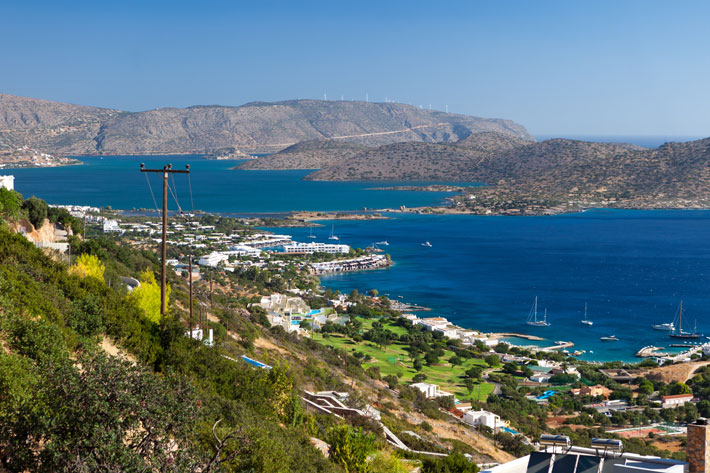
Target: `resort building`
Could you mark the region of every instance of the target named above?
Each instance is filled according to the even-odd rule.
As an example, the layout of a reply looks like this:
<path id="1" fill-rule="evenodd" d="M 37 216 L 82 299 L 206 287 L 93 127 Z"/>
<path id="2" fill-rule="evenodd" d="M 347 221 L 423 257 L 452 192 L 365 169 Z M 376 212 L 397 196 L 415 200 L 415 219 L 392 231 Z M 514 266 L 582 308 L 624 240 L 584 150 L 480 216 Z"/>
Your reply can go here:
<path id="1" fill-rule="evenodd" d="M 244 245 L 236 245 L 229 248 L 229 254 L 232 255 L 238 256 L 257 257 L 261 257 L 262 251 L 256 248 L 250 246 Z"/>
<path id="2" fill-rule="evenodd" d="M 284 253 L 291 254 L 311 254 L 316 253 L 339 254 L 346 254 L 350 252 L 350 246 L 342 244 L 331 244 L 316 242 L 309 243 L 295 243 L 284 245 Z"/>
<path id="3" fill-rule="evenodd" d="M 9 190 L 14 190 L 14 175 L 3 175 L 1 176 L 0 177 L 0 187 L 3 187 Z"/>
<path id="4" fill-rule="evenodd" d="M 313 273 L 317 274 L 355 271 L 371 269 L 387 266 L 390 263 L 384 255 L 367 255 L 359 257 L 350 259 L 329 261 L 325 262 L 313 263 L 310 266 Z"/>
<path id="5" fill-rule="evenodd" d="M 310 311 L 310 307 L 302 298 L 290 296 L 283 294 L 276 293 L 269 296 L 265 296 L 261 298 L 259 305 L 269 313 L 282 315 L 291 314 L 306 313 Z"/>
<path id="6" fill-rule="evenodd" d="M 123 231 L 116 220 L 107 219 L 103 219 L 103 232 L 107 233 L 112 232 L 119 233 L 123 233 Z"/>
<path id="7" fill-rule="evenodd" d="M 198 265 L 203 266 L 217 267 L 221 262 L 227 262 L 229 258 L 226 254 L 218 252 L 213 252 L 209 254 L 200 258 L 197 263 Z"/>
<path id="8" fill-rule="evenodd" d="M 470 410 L 464 413 L 463 420 L 464 422 L 470 425 L 475 426 L 483 425 L 494 430 L 507 426 L 507 423 L 502 421 L 499 415 L 483 410 L 476 411 Z"/>
<path id="9" fill-rule="evenodd" d="M 693 399 L 693 394 L 679 394 L 677 395 L 672 395 L 662 396 L 662 408 L 674 408 L 685 404 Z"/>

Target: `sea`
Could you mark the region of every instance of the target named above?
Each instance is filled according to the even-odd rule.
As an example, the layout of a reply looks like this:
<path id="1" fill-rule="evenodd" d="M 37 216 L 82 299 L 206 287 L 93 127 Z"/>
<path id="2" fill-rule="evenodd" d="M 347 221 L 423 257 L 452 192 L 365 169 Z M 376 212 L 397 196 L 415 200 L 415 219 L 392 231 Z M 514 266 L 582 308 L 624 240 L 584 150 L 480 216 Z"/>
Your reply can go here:
<path id="1" fill-rule="evenodd" d="M 517 344 L 550 346 L 556 341 L 570 341 L 585 352 L 580 358 L 592 361 L 635 361 L 634 353 L 647 344 L 670 348 L 667 333 L 653 330 L 650 325 L 672 321 L 682 299 L 686 328 L 710 334 L 710 313 L 707 296 L 710 289 L 710 211 L 682 210 L 633 211 L 596 209 L 580 213 L 541 217 L 430 215 L 391 213 L 383 220 L 337 220 L 312 229 L 317 241 L 326 241 L 332 229 L 342 242 L 358 248 L 387 240 L 382 247 L 396 263 L 387 269 L 322 276 L 322 285 L 345 292 L 375 289 L 393 299 L 431 308 L 419 316 L 442 316 L 461 326 L 486 331 L 521 333 L 545 337 L 542 343 L 513 338 Z M 281 216 L 291 210 L 337 211 L 441 205 L 451 193 L 379 190 L 371 188 L 418 184 L 409 182 L 314 182 L 301 180 L 309 171 L 242 171 L 230 169 L 239 162 L 206 160 L 197 155 L 136 157 L 80 157 L 83 165 L 54 168 L 2 170 L 15 175 L 15 188 L 25 196 L 37 195 L 51 203 L 108 206 L 118 209 L 154 209 L 160 201 L 160 176 L 139 171 L 140 162 L 153 169 L 171 162 L 176 170 L 191 164 L 190 179 L 180 174 L 171 179 L 170 209 L 199 210 L 234 215 Z M 685 141 L 691 137 L 617 137 L 613 139 L 654 148 L 667 141 Z M 535 296 L 540 316 L 546 310 L 550 327 L 533 327 L 525 324 Z M 298 241 L 308 241 L 309 228 L 274 228 L 280 233 L 288 232 Z M 585 303 L 594 326 L 581 325 Z M 619 342 L 602 342 L 599 337 L 617 335 Z M 597 141 L 610 141 L 609 137 L 598 137 Z"/>

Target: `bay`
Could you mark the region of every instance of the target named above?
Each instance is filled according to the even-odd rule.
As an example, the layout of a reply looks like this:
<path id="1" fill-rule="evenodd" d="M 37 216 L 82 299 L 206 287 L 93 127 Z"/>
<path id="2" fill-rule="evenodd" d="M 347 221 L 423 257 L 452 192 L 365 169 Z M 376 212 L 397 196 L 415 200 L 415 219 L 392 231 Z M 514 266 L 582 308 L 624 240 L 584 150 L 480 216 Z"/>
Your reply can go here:
<path id="1" fill-rule="evenodd" d="M 486 331 L 527 333 L 545 337 L 547 347 L 557 340 L 574 341 L 576 349 L 588 350 L 581 358 L 592 361 L 635 360 L 634 353 L 646 344 L 667 347 L 671 342 L 666 333 L 651 329 L 651 325 L 672 321 L 679 303 L 683 299 L 688 329 L 696 319 L 699 332 L 710 333 L 710 320 L 707 298 L 710 282 L 710 211 L 643 211 L 591 210 L 583 213 L 540 217 L 454 216 L 393 215 L 392 220 L 335 222 L 335 232 L 342 242 L 359 248 L 384 239 L 390 244 L 383 247 L 396 263 L 388 269 L 321 276 L 322 285 L 345 292 L 355 288 L 362 292 L 375 288 L 391 297 L 431 308 L 431 312 L 420 312 L 421 317 L 442 316 L 459 325 Z M 540 316 L 546 307 L 551 327 L 529 327 L 525 322 L 535 295 L 539 297 Z M 307 240 L 308 229 L 289 229 L 296 239 Z M 319 241 L 325 241 L 331 228 L 327 226 L 314 232 Z M 582 325 L 585 302 L 593 327 Z M 614 334 L 619 338 L 619 342 L 601 342 L 600 337 Z M 424 241 L 432 242 L 431 248 L 421 246 Z"/>
<path id="2" fill-rule="evenodd" d="M 530 333 L 545 337 L 548 341 L 569 340 L 589 352 L 582 357 L 589 360 L 634 360 L 633 353 L 644 345 L 669 346 L 667 334 L 650 329 L 652 324 L 671 321 L 682 298 L 688 325 L 697 320 L 698 332 L 710 333 L 710 319 L 706 303 L 710 280 L 710 211 L 625 211 L 593 210 L 582 213 L 547 217 L 443 216 L 392 214 L 390 220 L 333 222 L 342 242 L 360 248 L 386 239 L 391 245 L 383 247 L 397 263 L 389 269 L 322 277 L 323 284 L 341 291 L 378 289 L 381 293 L 432 308 L 421 316 L 441 315 L 462 326 L 488 331 Z M 144 174 L 139 173 L 139 163 L 145 162 L 148 167 L 160 167 L 169 162 L 179 169 L 190 163 L 193 206 L 206 211 L 248 215 L 285 213 L 290 210 L 353 210 L 367 208 L 431 205 L 441 203 L 449 193 L 368 190 L 372 187 L 405 184 L 356 182 L 342 183 L 301 181 L 307 171 L 230 171 L 239 161 L 209 161 L 197 156 L 124 157 L 82 157 L 83 165 L 71 167 L 3 170 L 16 176 L 16 189 L 26 196 L 36 195 L 52 203 L 76 204 L 124 208 L 152 208 L 154 203 Z M 524 324 L 534 297 L 539 296 L 541 310 L 548 309 L 549 328 L 534 328 Z M 174 183 L 183 210 L 192 209 L 188 181 L 184 176 L 177 176 Z M 331 222 L 322 222 L 326 225 L 313 230 L 319 241 L 327 241 Z M 285 230 L 304 242 L 309 240 L 307 227 Z M 585 301 L 593 327 L 581 326 Z M 160 180 L 151 174 L 152 189 L 159 200 Z M 620 342 L 599 342 L 600 336 L 618 335 Z M 420 246 L 423 241 L 431 241 L 432 248 Z M 176 208 L 171 197 L 170 209 Z"/>
<path id="3" fill-rule="evenodd" d="M 176 175 L 170 182 L 177 191 L 177 200 L 183 210 L 201 209 L 205 211 L 238 214 L 264 214 L 283 213 L 293 210 L 312 210 L 327 211 L 381 208 L 415 207 L 441 204 L 451 193 L 435 192 L 373 190 L 369 188 L 403 185 L 432 184 L 439 182 L 425 182 L 419 183 L 392 181 L 362 182 L 321 182 L 300 180 L 311 171 L 247 171 L 230 169 L 243 161 L 207 160 L 198 155 L 180 155 L 176 156 L 141 156 L 79 157 L 83 165 L 49 168 L 7 169 L 2 172 L 15 175 L 15 189 L 26 197 L 34 195 L 54 204 L 73 204 L 97 206 L 110 206 L 116 209 L 155 208 L 153 196 L 160 206 L 162 186 L 159 174 L 139 172 L 140 163 L 145 163 L 147 168 L 160 168 L 171 162 L 175 169 L 184 169 L 187 163 L 191 166 L 190 182 L 185 175 Z M 168 207 L 174 211 L 178 207 L 170 195 Z"/>

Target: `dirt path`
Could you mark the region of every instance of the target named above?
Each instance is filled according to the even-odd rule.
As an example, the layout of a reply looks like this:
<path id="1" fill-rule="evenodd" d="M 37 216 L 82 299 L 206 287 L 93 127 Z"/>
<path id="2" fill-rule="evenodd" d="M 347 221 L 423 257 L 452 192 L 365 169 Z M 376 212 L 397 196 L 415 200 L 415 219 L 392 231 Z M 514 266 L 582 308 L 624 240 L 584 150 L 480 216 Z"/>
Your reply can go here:
<path id="1" fill-rule="evenodd" d="M 697 362 L 690 362 L 661 367 L 653 369 L 648 372 L 644 375 L 650 379 L 663 381 L 664 383 L 677 382 L 685 382 L 691 378 L 696 370 L 705 366 L 710 365 L 710 361 L 701 361 Z"/>

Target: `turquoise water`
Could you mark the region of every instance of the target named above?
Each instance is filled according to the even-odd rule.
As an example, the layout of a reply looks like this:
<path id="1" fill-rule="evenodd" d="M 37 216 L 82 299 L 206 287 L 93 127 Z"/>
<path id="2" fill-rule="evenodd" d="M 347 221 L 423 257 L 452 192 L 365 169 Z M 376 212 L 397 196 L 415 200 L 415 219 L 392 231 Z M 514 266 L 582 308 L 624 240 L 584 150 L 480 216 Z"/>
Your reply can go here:
<path id="1" fill-rule="evenodd" d="M 198 156 L 154 156 L 150 157 L 119 156 L 115 157 L 80 157 L 84 165 L 52 168 L 16 169 L 4 171 L 15 174 L 15 189 L 26 197 L 35 195 L 55 204 L 76 204 L 98 206 L 109 206 L 120 209 L 154 208 L 153 198 L 145 174 L 139 172 L 139 163 L 144 162 L 148 168 L 160 168 L 171 162 L 175 169 L 184 169 L 185 164 L 191 164 L 192 202 L 190 198 L 189 185 L 186 175 L 175 175 L 174 180 L 179 204 L 185 210 L 198 209 L 210 212 L 249 213 L 280 213 L 292 210 L 361 210 L 365 207 L 370 208 L 414 207 L 440 204 L 451 193 L 406 191 L 366 190 L 371 187 L 402 185 L 411 185 L 411 182 L 348 182 L 344 183 L 304 181 L 300 179 L 310 171 L 242 171 L 229 169 L 243 161 L 222 161 L 202 159 Z M 149 173 L 151 186 L 156 199 L 160 206 L 162 186 L 159 174 Z M 169 208 L 176 209 L 176 203 L 169 196 Z"/>
<path id="2" fill-rule="evenodd" d="M 576 348 L 595 351 L 582 357 L 588 360 L 635 360 L 634 353 L 644 345 L 668 346 L 670 341 L 665 332 L 653 331 L 650 325 L 672 321 L 679 301 L 683 299 L 688 325 L 697 319 L 698 331 L 710 334 L 708 295 L 710 286 L 710 211 L 617 211 L 595 210 L 582 213 L 548 217 L 426 216 L 397 214 L 393 220 L 335 222 L 335 232 L 344 243 L 359 247 L 385 240 L 391 244 L 384 248 L 397 263 L 389 269 L 325 276 L 321 278 L 324 285 L 341 291 L 378 289 L 380 293 L 431 308 L 433 312 L 421 312 L 421 316 L 441 315 L 460 325 L 487 331 L 527 333 L 544 337 L 552 342 L 562 340 L 575 342 Z M 547 307 L 550 327 L 529 327 L 525 322 L 535 295 L 539 297 L 540 314 Z M 594 325 L 590 328 L 581 324 L 585 302 Z M 290 234 L 307 241 L 308 229 L 288 229 Z M 330 225 L 313 231 L 324 242 L 330 230 Z M 614 334 L 619 338 L 619 342 L 601 342 L 598 338 Z M 521 345 L 552 345 L 524 340 Z M 431 242 L 432 248 L 421 247 L 423 241 Z"/>

